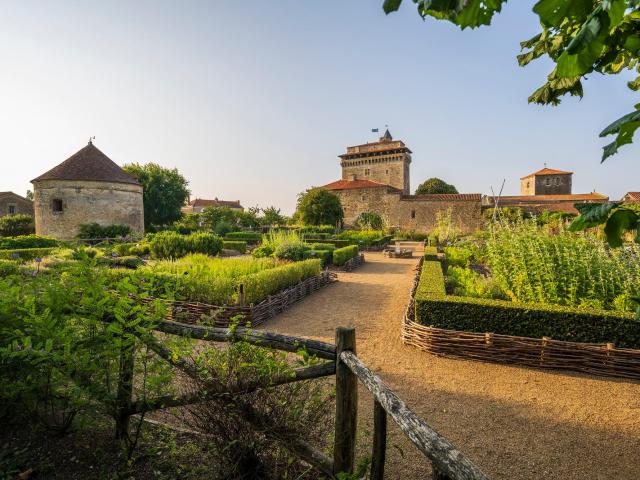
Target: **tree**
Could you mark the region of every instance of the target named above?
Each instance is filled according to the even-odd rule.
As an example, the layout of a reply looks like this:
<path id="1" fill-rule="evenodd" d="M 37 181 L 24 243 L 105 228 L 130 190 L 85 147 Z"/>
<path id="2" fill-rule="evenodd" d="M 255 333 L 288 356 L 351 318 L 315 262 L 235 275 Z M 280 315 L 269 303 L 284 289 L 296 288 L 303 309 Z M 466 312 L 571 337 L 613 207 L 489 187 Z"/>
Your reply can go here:
<path id="1" fill-rule="evenodd" d="M 640 74 L 640 36 L 639 32 L 640 14 L 640 0 L 539 0 L 532 9 L 538 16 L 543 30 L 531 39 L 521 42 L 522 54 L 518 56 L 519 65 L 525 66 L 535 59 L 546 56 L 555 64 L 545 83 L 528 98 L 530 103 L 558 105 L 561 97 L 567 94 L 582 97 L 583 93 L 582 79 L 593 72 L 609 75 L 617 74 L 625 70 L 635 70 Z M 501 11 L 502 5 L 508 0 L 412 0 L 423 18 L 427 16 L 452 22 L 462 29 L 490 25 L 493 16 Z M 635 131 L 640 127 L 640 102 L 633 111 L 613 122 L 600 133 L 601 137 L 616 135 L 615 140 L 603 148 L 602 162 L 615 153 L 619 147 L 632 142 Z M 403 0 L 384 0 L 383 9 L 388 14 L 398 9 Z M 640 75 L 626 85 L 633 91 L 640 91 Z"/>
<path id="2" fill-rule="evenodd" d="M 25 196 L 26 199 L 32 201 L 34 200 L 34 195 L 32 191 L 28 189 Z"/>
<path id="3" fill-rule="evenodd" d="M 150 163 L 145 165 L 135 164 L 124 165 L 123 169 L 128 173 L 136 177 L 143 186 L 144 217 L 145 227 L 169 225 L 181 218 L 181 210 L 189 196 L 188 181 L 175 169 L 168 169 L 154 163 Z"/>
<path id="4" fill-rule="evenodd" d="M 416 195 L 435 194 L 455 194 L 459 193 L 455 186 L 449 184 L 438 178 L 432 177 L 434 178 L 430 178 L 419 185 L 415 192 Z"/>
<path id="5" fill-rule="evenodd" d="M 281 214 L 281 210 L 273 206 L 262 209 L 263 216 L 260 219 L 260 223 L 265 226 L 273 226 L 284 225 L 286 222 L 286 218 Z"/>
<path id="6" fill-rule="evenodd" d="M 26 235 L 35 233 L 34 216 L 23 214 L 15 214 L 13 215 L 6 215 L 0 218 L 0 236 L 15 236 Z"/>
<path id="7" fill-rule="evenodd" d="M 205 207 L 201 214 L 201 219 L 204 227 L 209 230 L 214 231 L 217 225 L 222 222 L 226 225 L 230 225 L 232 229 L 237 223 L 237 216 L 235 212 L 228 207 Z"/>
<path id="8" fill-rule="evenodd" d="M 297 217 L 303 224 L 312 225 L 336 225 L 342 221 L 344 217 L 344 213 L 339 199 L 336 195 L 329 191 L 321 188 L 312 188 L 299 194 L 297 205 Z"/>
<path id="9" fill-rule="evenodd" d="M 356 226 L 362 229 L 381 230 L 383 229 L 385 224 L 384 220 L 381 215 L 375 212 L 361 212 L 358 216 L 355 222 Z"/>

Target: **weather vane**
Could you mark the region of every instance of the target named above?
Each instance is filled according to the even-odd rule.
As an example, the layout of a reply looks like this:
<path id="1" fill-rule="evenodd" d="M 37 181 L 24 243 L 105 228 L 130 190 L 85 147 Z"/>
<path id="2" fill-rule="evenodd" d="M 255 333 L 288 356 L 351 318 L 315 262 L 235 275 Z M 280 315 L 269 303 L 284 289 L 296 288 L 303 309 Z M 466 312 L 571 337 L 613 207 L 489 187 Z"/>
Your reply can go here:
<path id="1" fill-rule="evenodd" d="M 89 139 L 89 142 L 87 143 L 92 144 L 93 140 L 95 140 L 96 137 L 95 136 L 91 136 Z"/>

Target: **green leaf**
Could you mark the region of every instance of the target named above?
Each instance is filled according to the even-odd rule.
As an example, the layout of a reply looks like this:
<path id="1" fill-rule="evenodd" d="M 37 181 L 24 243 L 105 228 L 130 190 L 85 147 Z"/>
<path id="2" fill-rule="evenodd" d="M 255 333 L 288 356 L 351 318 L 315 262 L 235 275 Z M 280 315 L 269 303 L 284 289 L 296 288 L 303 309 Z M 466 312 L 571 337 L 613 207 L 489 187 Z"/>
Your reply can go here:
<path id="1" fill-rule="evenodd" d="M 612 28 L 620 24 L 624 18 L 624 16 L 627 6 L 625 0 L 604 0 L 602 6 L 603 6 L 603 10 L 607 11 L 611 23 L 610 28 Z"/>
<path id="2" fill-rule="evenodd" d="M 636 229 L 638 226 L 638 216 L 633 210 L 622 208 L 613 212 L 607 221 L 604 230 L 608 242 L 611 247 L 618 247 L 622 245 L 622 236 L 625 231 Z"/>
<path id="3" fill-rule="evenodd" d="M 601 204 L 589 203 L 575 204 L 575 208 L 579 211 L 580 215 L 573 220 L 569 227 L 569 231 L 573 232 L 583 230 L 587 228 L 591 228 L 606 222 L 610 213 L 620 205 L 620 202 L 608 202 Z"/>
<path id="4" fill-rule="evenodd" d="M 451 21 L 463 29 L 468 27 L 473 28 L 490 24 L 494 14 L 499 13 L 505 0 L 414 0 L 418 5 L 419 13 L 424 17 L 428 15 L 438 19 L 443 19 Z"/>
<path id="5" fill-rule="evenodd" d="M 541 0 L 533 7 L 533 11 L 538 15 L 543 26 L 549 27 L 558 28 L 567 20 L 577 23 L 583 23 L 594 9 L 594 0 Z"/>
<path id="6" fill-rule="evenodd" d="M 607 145 L 603 148 L 603 154 L 601 162 L 603 162 L 609 157 L 617 153 L 618 148 L 626 144 L 632 143 L 635 132 L 640 126 L 640 110 L 637 110 L 622 117 L 611 124 L 600 133 L 600 137 L 602 137 L 613 134 L 617 134 L 616 139 L 611 143 Z"/>
<path id="7" fill-rule="evenodd" d="M 577 34 L 573 38 L 569 44 L 567 45 L 566 52 L 571 55 L 579 53 L 591 44 L 598 36 L 603 27 L 603 23 L 598 15 L 593 15 L 585 22 Z"/>
<path id="8" fill-rule="evenodd" d="M 557 60 L 556 76 L 559 78 L 580 76 L 593 71 L 594 64 L 604 51 L 604 44 L 598 39 L 592 41 L 582 50 L 576 54 L 571 54 L 567 51 L 563 52 Z"/>
<path id="9" fill-rule="evenodd" d="M 383 9 L 386 15 L 390 13 L 398 10 L 402 2 L 402 0 L 385 0 L 383 4 Z"/>

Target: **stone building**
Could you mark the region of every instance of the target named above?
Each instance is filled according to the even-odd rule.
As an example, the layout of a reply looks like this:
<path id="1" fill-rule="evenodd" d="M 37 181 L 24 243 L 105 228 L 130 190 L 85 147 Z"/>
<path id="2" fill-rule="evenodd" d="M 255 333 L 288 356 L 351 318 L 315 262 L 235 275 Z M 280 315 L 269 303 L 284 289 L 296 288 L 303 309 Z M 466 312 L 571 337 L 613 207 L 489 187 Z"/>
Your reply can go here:
<path id="1" fill-rule="evenodd" d="M 537 195 L 570 195 L 572 192 L 572 178 L 573 172 L 551 169 L 546 167 L 521 178 L 520 181 L 521 186 L 520 191 L 522 196 Z"/>
<path id="2" fill-rule="evenodd" d="M 465 233 L 473 231 L 481 227 L 481 194 L 458 194 L 410 195 L 410 176 L 411 152 L 402 141 L 394 140 L 388 130 L 377 142 L 348 147 L 346 153 L 341 155 L 342 179 L 322 187 L 335 193 L 340 199 L 345 215 L 344 221 L 346 225 L 352 225 L 360 214 L 366 212 L 375 212 L 381 215 L 389 226 L 405 230 L 429 232 L 435 227 L 438 212 L 450 212 L 455 227 Z"/>
<path id="3" fill-rule="evenodd" d="M 236 211 L 243 211 L 244 207 L 240 204 L 240 200 L 230 201 L 224 200 L 220 200 L 216 197 L 215 199 L 203 199 L 197 198 L 193 200 L 189 200 L 187 204 L 181 210 L 183 214 L 196 213 L 201 213 L 205 208 L 210 207 L 218 208 L 221 207 L 226 207 Z"/>
<path id="4" fill-rule="evenodd" d="M 627 192 L 623 197 L 620 202 L 627 203 L 640 203 L 640 192 Z"/>
<path id="5" fill-rule="evenodd" d="M 488 196 L 483 199 L 483 208 L 493 208 L 497 202 L 499 207 L 518 208 L 532 214 L 538 214 L 546 211 L 578 214 L 575 203 L 606 203 L 610 197 L 597 192 L 578 194 L 572 194 L 572 172 L 553 169 L 546 167 L 520 179 L 521 195 L 511 196 L 501 196 L 496 198 Z"/>
<path id="6" fill-rule="evenodd" d="M 89 141 L 89 144 L 57 166 L 32 180 L 34 188 L 34 204 L 36 233 L 62 239 L 71 239 L 77 236 L 81 224 L 97 223 L 103 226 L 117 224 L 130 226 L 132 231 L 140 234 L 144 233 L 143 187 L 138 180 L 124 171 Z"/>
<path id="7" fill-rule="evenodd" d="M 7 215 L 22 214 L 33 215 L 33 202 L 25 198 L 10 191 L 0 192 L 0 217 Z"/>

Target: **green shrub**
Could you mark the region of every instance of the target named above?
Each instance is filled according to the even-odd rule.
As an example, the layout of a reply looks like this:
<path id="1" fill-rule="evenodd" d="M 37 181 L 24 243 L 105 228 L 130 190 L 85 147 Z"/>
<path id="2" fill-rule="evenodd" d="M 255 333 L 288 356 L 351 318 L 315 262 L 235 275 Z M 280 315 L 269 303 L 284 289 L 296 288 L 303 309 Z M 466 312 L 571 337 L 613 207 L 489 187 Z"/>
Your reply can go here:
<path id="1" fill-rule="evenodd" d="M 337 230 L 334 226 L 330 225 L 317 225 L 315 226 L 311 225 L 306 226 L 298 227 L 297 232 L 304 234 L 312 234 L 310 233 L 316 234 L 327 235 L 331 235 L 336 234 Z"/>
<path id="2" fill-rule="evenodd" d="M 188 246 L 189 253 L 201 253 L 213 256 L 217 255 L 222 249 L 223 240 L 219 236 L 209 233 L 194 233 L 186 237 Z"/>
<path id="3" fill-rule="evenodd" d="M 56 249 L 54 246 L 49 248 L 30 248 L 20 249 L 0 250 L 0 259 L 15 260 L 24 260 L 22 261 L 30 260 L 41 257 L 44 257 L 53 253 Z"/>
<path id="4" fill-rule="evenodd" d="M 172 231 L 163 231 L 153 236 L 150 242 L 150 247 L 151 255 L 155 258 L 163 259 L 168 258 L 180 258 L 186 255 L 189 251 L 189 243 L 186 238 L 187 237 Z"/>
<path id="5" fill-rule="evenodd" d="M 304 243 L 300 242 L 291 243 L 287 242 L 279 243 L 274 252 L 274 256 L 279 259 L 282 260 L 300 261 L 306 258 L 309 249 Z"/>
<path id="6" fill-rule="evenodd" d="M 438 259 L 438 252 L 437 247 L 433 246 L 425 246 L 424 249 L 424 256 L 425 260 L 433 261 L 437 261 Z"/>
<path id="7" fill-rule="evenodd" d="M 383 231 L 379 230 L 347 230 L 337 235 L 337 239 L 344 240 L 348 240 L 352 244 L 367 246 L 377 245 L 380 244 L 381 239 L 386 238 L 391 239 L 391 236 L 385 236 Z"/>
<path id="8" fill-rule="evenodd" d="M 320 259 L 321 265 L 323 268 L 331 264 L 333 256 L 331 250 L 314 250 L 309 250 L 308 254 L 310 258 L 316 258 Z"/>
<path id="9" fill-rule="evenodd" d="M 428 239 L 428 233 L 418 232 L 414 230 L 402 230 L 394 233 L 394 238 L 399 240 L 416 241 L 423 241 Z"/>
<path id="10" fill-rule="evenodd" d="M 254 249 L 251 253 L 253 257 L 258 258 L 270 257 L 274 254 L 275 250 L 274 246 L 270 244 L 262 244 L 262 245 Z"/>
<path id="11" fill-rule="evenodd" d="M 309 247 L 314 250 L 327 250 L 332 251 L 336 249 L 336 246 L 330 243 L 311 243 L 313 244 L 308 244 Z"/>
<path id="12" fill-rule="evenodd" d="M 444 247 L 444 251 L 446 260 L 448 265 L 453 266 L 464 267 L 468 267 L 471 263 L 473 256 L 473 251 L 469 248 L 453 246 L 449 247 Z"/>
<path id="13" fill-rule="evenodd" d="M 243 284 L 247 303 L 256 303 L 275 293 L 306 279 L 319 274 L 321 270 L 321 264 L 319 259 L 309 259 L 303 261 L 291 263 L 274 268 L 265 270 L 249 275 L 242 277 L 238 280 L 238 284 Z"/>
<path id="14" fill-rule="evenodd" d="M 246 253 L 247 246 L 247 242 L 245 241 L 229 241 L 225 240 L 224 242 L 223 240 L 223 249 L 233 250 L 237 251 L 242 254 Z"/>
<path id="15" fill-rule="evenodd" d="M 136 269 L 145 263 L 143 260 L 136 256 L 103 256 L 98 261 L 99 264 L 106 265 L 113 267 L 122 267 L 132 269 Z"/>
<path id="16" fill-rule="evenodd" d="M 417 322 L 440 328 L 481 333 L 488 332 L 507 335 L 540 338 L 545 336 L 558 340 L 579 342 L 600 343 L 612 342 L 621 347 L 636 348 L 640 347 L 640 323 L 634 320 L 633 314 L 612 312 L 601 310 L 584 310 L 556 305 L 528 304 L 519 304 L 507 301 L 446 295 L 442 269 L 439 262 L 425 261 L 415 298 L 415 317 Z"/>
<path id="17" fill-rule="evenodd" d="M 49 248 L 50 247 L 54 247 L 58 245 L 58 241 L 50 237 L 34 235 L 26 235 L 22 236 L 0 238 L 0 250 L 13 249 Z"/>
<path id="18" fill-rule="evenodd" d="M 126 225 L 112 225 L 102 226 L 97 223 L 92 223 L 90 224 L 83 224 L 79 225 L 79 232 L 77 237 L 83 239 L 117 238 L 121 237 L 125 237 L 131 234 L 131 228 Z"/>
<path id="19" fill-rule="evenodd" d="M 333 263 L 338 266 L 342 266 L 349 260 L 354 257 L 358 255 L 358 247 L 354 245 L 336 249 L 333 252 Z"/>
<path id="20" fill-rule="evenodd" d="M 20 267 L 18 263 L 14 261 L 10 260 L 0 259 L 0 277 L 4 277 L 9 275 L 13 275 L 19 273 Z"/>
<path id="21" fill-rule="evenodd" d="M 117 255 L 122 256 L 126 256 L 130 254 L 130 249 L 136 244 L 134 243 L 116 243 L 113 247 L 112 249 Z"/>
<path id="22" fill-rule="evenodd" d="M 219 220 L 213 228 L 215 234 L 223 237 L 228 234 L 232 232 L 236 228 L 234 224 L 226 220 Z"/>
<path id="23" fill-rule="evenodd" d="M 245 241 L 248 243 L 259 243 L 262 239 L 262 235 L 260 232 L 246 231 L 240 231 L 238 232 L 231 232 L 227 233 L 224 237 L 225 240 L 234 240 Z"/>
<path id="24" fill-rule="evenodd" d="M 0 237 L 11 236 L 29 235 L 35 233 L 35 225 L 33 216 L 24 214 L 17 214 L 13 215 L 6 215 L 0 218 Z"/>
<path id="25" fill-rule="evenodd" d="M 128 251 L 129 256 L 130 255 L 134 255 L 140 257 L 151 254 L 150 253 L 150 244 L 146 242 L 141 242 L 130 247 Z"/>
<path id="26" fill-rule="evenodd" d="M 455 295 L 482 298 L 507 299 L 501 291 L 498 286 L 492 278 L 483 276 L 467 267 L 449 266 L 447 270 L 447 283 L 451 285 Z"/>

